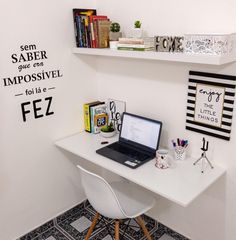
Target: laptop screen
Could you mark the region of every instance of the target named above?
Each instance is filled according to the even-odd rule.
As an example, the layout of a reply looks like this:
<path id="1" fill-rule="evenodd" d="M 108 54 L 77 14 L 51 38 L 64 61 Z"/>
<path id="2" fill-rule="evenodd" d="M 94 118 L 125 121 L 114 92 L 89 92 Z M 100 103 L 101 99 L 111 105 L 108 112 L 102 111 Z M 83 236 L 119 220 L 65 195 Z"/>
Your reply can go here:
<path id="1" fill-rule="evenodd" d="M 161 130 L 161 122 L 149 119 L 148 119 L 130 114 L 124 113 L 123 117 L 121 133 L 120 132 L 120 137 L 126 140 L 134 142 L 145 146 L 154 149 L 156 149 L 158 146 Z"/>

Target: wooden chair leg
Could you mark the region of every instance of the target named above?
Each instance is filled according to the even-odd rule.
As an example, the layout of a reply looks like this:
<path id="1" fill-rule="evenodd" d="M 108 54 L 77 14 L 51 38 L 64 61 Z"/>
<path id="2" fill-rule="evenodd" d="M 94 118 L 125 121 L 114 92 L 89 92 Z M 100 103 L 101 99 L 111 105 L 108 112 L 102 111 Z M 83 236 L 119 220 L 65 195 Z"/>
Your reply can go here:
<path id="1" fill-rule="evenodd" d="M 85 238 L 85 240 L 89 240 L 89 238 L 91 235 L 95 226 L 96 226 L 97 221 L 100 216 L 99 212 L 98 214 L 97 212 L 90 227 Z"/>
<path id="2" fill-rule="evenodd" d="M 119 220 L 116 220 L 115 223 L 115 240 L 119 240 Z"/>
<path id="3" fill-rule="evenodd" d="M 137 217 L 136 219 L 138 223 L 142 229 L 144 233 L 144 234 L 147 238 L 148 240 L 152 240 L 152 239 L 149 232 L 146 227 L 143 220 L 142 220 L 141 216 Z"/>

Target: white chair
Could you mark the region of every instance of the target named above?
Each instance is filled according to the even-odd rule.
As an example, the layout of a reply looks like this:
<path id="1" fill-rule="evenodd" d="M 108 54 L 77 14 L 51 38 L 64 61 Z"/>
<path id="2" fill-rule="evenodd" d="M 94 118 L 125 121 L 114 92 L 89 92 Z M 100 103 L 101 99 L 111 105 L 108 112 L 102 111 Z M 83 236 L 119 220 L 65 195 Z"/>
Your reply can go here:
<path id="1" fill-rule="evenodd" d="M 85 238 L 85 240 L 89 239 L 100 215 L 110 218 L 115 219 L 115 240 L 119 240 L 119 226 L 120 220 L 130 218 L 128 219 L 135 218 L 138 224 L 139 224 L 148 240 L 152 239 L 140 215 L 141 215 L 149 210 L 153 207 L 155 203 L 155 199 L 146 192 L 141 189 L 135 185 L 130 183 L 124 182 L 115 182 L 109 184 L 106 180 L 99 176 L 85 169 L 78 165 L 77 167 L 80 169 L 82 186 L 83 186 L 86 195 L 90 203 L 97 212 Z"/>

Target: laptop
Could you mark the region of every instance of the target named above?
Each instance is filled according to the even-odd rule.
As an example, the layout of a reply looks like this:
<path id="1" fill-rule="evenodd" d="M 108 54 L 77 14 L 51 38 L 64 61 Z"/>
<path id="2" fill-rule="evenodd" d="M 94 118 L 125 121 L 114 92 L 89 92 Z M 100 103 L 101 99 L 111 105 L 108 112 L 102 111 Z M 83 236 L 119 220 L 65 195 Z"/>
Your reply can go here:
<path id="1" fill-rule="evenodd" d="M 124 112 L 122 116 L 122 123 L 121 130 L 119 136 L 119 140 L 116 142 L 99 149 L 95 152 L 101 155 L 111 159 L 126 166 L 134 169 L 140 166 L 150 160 L 154 158 L 156 154 L 156 150 L 158 149 L 161 132 L 162 126 L 162 122 L 155 120 L 136 115 L 130 113 Z"/>

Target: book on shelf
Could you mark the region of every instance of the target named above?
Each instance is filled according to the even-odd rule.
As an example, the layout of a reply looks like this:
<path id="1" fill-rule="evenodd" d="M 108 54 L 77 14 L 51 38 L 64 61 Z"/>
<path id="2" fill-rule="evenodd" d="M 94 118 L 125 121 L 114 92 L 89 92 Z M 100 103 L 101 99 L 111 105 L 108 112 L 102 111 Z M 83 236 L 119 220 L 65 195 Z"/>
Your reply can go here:
<path id="1" fill-rule="evenodd" d="M 107 105 L 105 103 L 101 103 L 101 104 L 94 106 L 93 105 L 90 109 L 91 119 L 91 133 L 95 133 L 95 134 L 100 132 L 100 128 L 103 126 L 107 125 L 108 120 L 107 109 Z"/>
<path id="2" fill-rule="evenodd" d="M 108 48 L 109 46 L 109 38 L 110 26 L 111 22 L 108 20 L 98 20 L 97 23 L 97 27 L 98 35 L 97 40 L 98 38 L 98 46 L 96 47 L 101 48 Z"/>
<path id="3" fill-rule="evenodd" d="M 103 102 L 98 101 L 94 101 L 92 102 L 86 103 L 83 105 L 84 121 L 84 127 L 85 131 L 90 132 L 91 132 L 91 115 L 90 110 L 92 106 L 96 106 L 97 105 L 105 103 Z"/>
<path id="4" fill-rule="evenodd" d="M 73 15 L 75 32 L 76 44 L 77 47 L 87 47 L 91 46 L 91 37 L 89 21 L 89 16 L 96 15 L 96 10 L 94 9 L 73 9 Z"/>
<path id="5" fill-rule="evenodd" d="M 132 51 L 148 51 L 144 49 L 146 48 L 142 48 L 128 47 L 117 47 L 117 50 L 121 50 Z"/>
<path id="6" fill-rule="evenodd" d="M 96 15 L 96 10 L 94 9 L 73 9 L 73 14 L 75 30 L 76 44 L 77 47 L 92 48 L 108 48 L 109 46 L 109 40 L 110 22 L 107 16 L 103 15 Z"/>
<path id="7" fill-rule="evenodd" d="M 83 47 L 88 47 L 89 45 L 88 27 L 88 20 L 87 18 L 89 17 L 85 16 L 79 16 L 79 17 L 81 20 L 81 27 L 82 41 Z"/>
<path id="8" fill-rule="evenodd" d="M 91 48 L 97 48 L 98 46 L 98 32 L 97 27 L 98 29 L 97 23 L 98 19 L 99 21 L 102 20 L 107 20 L 108 18 L 107 16 L 101 15 L 92 15 L 89 17 L 90 25 L 91 35 L 92 41 Z"/>
<path id="9" fill-rule="evenodd" d="M 150 37 L 136 38 L 130 38 L 126 37 L 128 38 L 119 38 L 119 43 L 126 44 L 143 44 L 150 43 L 154 44 L 155 40 L 154 41 L 154 37 Z"/>
<path id="10" fill-rule="evenodd" d="M 137 51 L 150 51 L 154 50 L 154 38 L 146 38 L 142 39 L 130 38 L 120 38 L 118 43 L 117 45 L 117 49 L 120 50 Z"/>
<path id="11" fill-rule="evenodd" d="M 154 48 L 142 48 L 128 47 L 117 47 L 117 50 L 130 51 L 154 51 Z"/>
<path id="12" fill-rule="evenodd" d="M 120 50 L 135 51 L 153 51 L 154 49 L 155 48 L 151 46 L 139 45 L 134 45 L 130 44 L 130 46 L 124 45 L 126 46 L 119 45 L 118 43 L 117 49 Z"/>
<path id="13" fill-rule="evenodd" d="M 144 44 L 144 39 L 136 38 L 119 38 L 119 41 L 117 41 L 121 44 Z"/>

